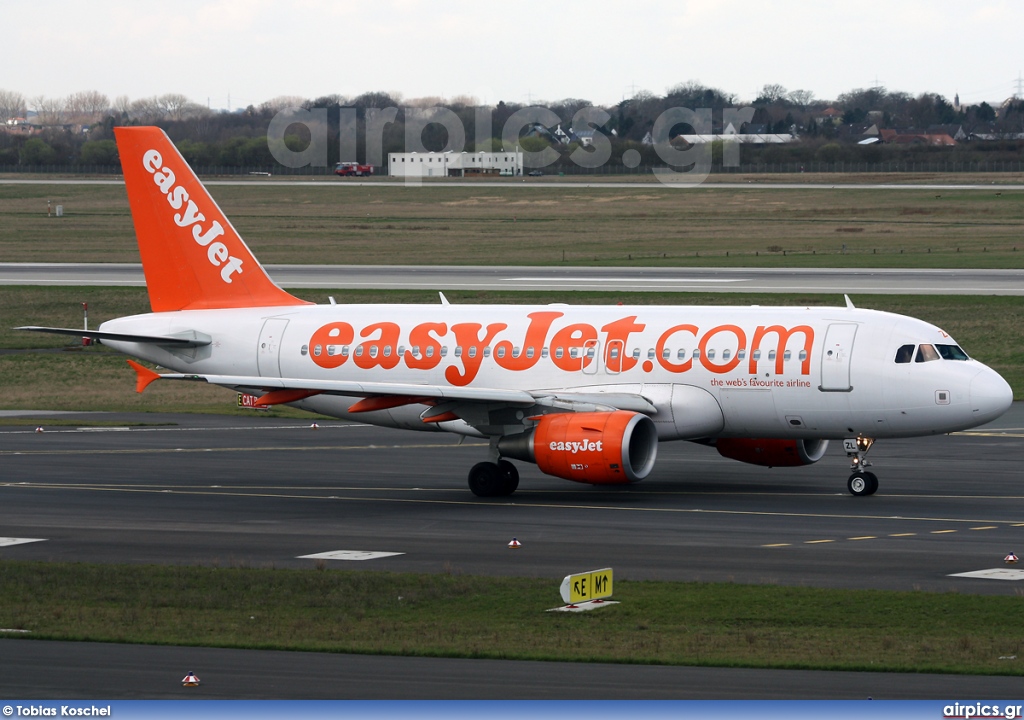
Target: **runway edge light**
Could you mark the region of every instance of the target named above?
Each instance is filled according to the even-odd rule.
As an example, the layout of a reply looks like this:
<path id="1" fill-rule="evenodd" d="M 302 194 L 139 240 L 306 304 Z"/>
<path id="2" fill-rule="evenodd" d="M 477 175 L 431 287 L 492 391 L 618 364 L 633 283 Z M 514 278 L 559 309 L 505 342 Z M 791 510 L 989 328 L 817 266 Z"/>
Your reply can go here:
<path id="1" fill-rule="evenodd" d="M 183 686 L 188 687 L 192 687 L 197 686 L 201 683 L 199 679 L 193 672 L 189 672 L 182 681 Z"/>
<path id="2" fill-rule="evenodd" d="M 1014 564 L 1018 562 L 1018 558 L 1014 552 L 1010 552 L 1007 556 L 1004 557 L 1004 562 L 1007 564 Z"/>
<path id="3" fill-rule="evenodd" d="M 516 539 L 518 538 L 514 537 L 508 544 L 509 549 L 517 549 L 521 547 L 521 543 Z"/>

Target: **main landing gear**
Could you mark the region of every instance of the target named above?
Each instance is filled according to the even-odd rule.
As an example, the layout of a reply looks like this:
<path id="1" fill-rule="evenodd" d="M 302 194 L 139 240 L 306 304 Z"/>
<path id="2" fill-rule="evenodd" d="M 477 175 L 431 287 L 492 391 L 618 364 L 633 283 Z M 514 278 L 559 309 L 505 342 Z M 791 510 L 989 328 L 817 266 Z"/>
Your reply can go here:
<path id="1" fill-rule="evenodd" d="M 515 492 L 519 483 L 519 474 L 517 468 L 509 461 L 502 459 L 495 462 L 480 462 L 473 466 L 469 472 L 468 479 L 469 486 L 474 495 L 481 497 L 499 497 L 508 496 Z"/>
<path id="2" fill-rule="evenodd" d="M 872 464 L 865 457 L 874 442 L 874 438 L 857 437 L 844 439 L 844 447 L 851 462 L 852 473 L 848 479 L 848 491 L 855 496 L 866 496 L 874 494 L 878 488 L 878 478 L 874 473 L 864 469 Z"/>

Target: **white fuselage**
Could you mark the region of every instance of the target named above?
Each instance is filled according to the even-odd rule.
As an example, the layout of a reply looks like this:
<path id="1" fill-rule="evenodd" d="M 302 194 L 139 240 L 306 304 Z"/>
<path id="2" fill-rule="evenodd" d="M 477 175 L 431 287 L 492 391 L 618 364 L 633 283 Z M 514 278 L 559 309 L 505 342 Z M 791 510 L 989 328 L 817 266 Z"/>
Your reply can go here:
<path id="1" fill-rule="evenodd" d="M 322 305 L 311 306 L 168 312 L 120 318 L 103 324 L 102 331 L 164 335 L 194 331 L 211 337 L 211 345 L 174 351 L 148 344 L 107 341 L 111 347 L 181 373 L 401 383 L 443 386 L 636 394 L 648 399 L 658 411 L 653 416 L 661 439 L 725 437 L 803 438 L 900 437 L 945 433 L 982 424 L 1005 412 L 1013 395 L 1001 376 L 974 359 L 896 363 L 900 346 L 955 342 L 933 325 L 900 315 L 850 308 L 643 306 Z M 328 415 L 388 426 L 425 430 L 439 429 L 419 419 L 425 407 L 416 404 L 352 415 L 347 409 L 360 398 L 321 394 L 292 404 Z M 453 424 L 441 429 L 470 432 Z"/>

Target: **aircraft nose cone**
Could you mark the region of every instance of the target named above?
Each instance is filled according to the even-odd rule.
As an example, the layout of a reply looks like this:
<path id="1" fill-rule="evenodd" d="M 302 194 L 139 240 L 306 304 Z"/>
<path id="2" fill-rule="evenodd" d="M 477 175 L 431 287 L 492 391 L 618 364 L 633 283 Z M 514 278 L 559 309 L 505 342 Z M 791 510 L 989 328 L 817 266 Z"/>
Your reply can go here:
<path id="1" fill-rule="evenodd" d="M 996 419 L 1008 410 L 1013 400 L 1013 391 L 1007 382 L 997 373 L 990 369 L 986 368 L 972 379 L 969 392 L 973 419 L 980 424 Z"/>

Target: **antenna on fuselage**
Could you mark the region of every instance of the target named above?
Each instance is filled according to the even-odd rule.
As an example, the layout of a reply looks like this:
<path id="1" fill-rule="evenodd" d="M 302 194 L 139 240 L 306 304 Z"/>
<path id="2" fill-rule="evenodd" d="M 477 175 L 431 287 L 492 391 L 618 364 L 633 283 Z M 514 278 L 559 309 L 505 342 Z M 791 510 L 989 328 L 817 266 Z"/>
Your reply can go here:
<path id="1" fill-rule="evenodd" d="M 850 298 L 847 294 L 844 294 L 845 304 L 846 302 L 846 308 L 849 310 L 856 309 L 853 303 Z"/>
<path id="2" fill-rule="evenodd" d="M 439 295 L 442 305 L 446 306 L 451 304 L 449 302 L 443 293 L 439 291 Z"/>

